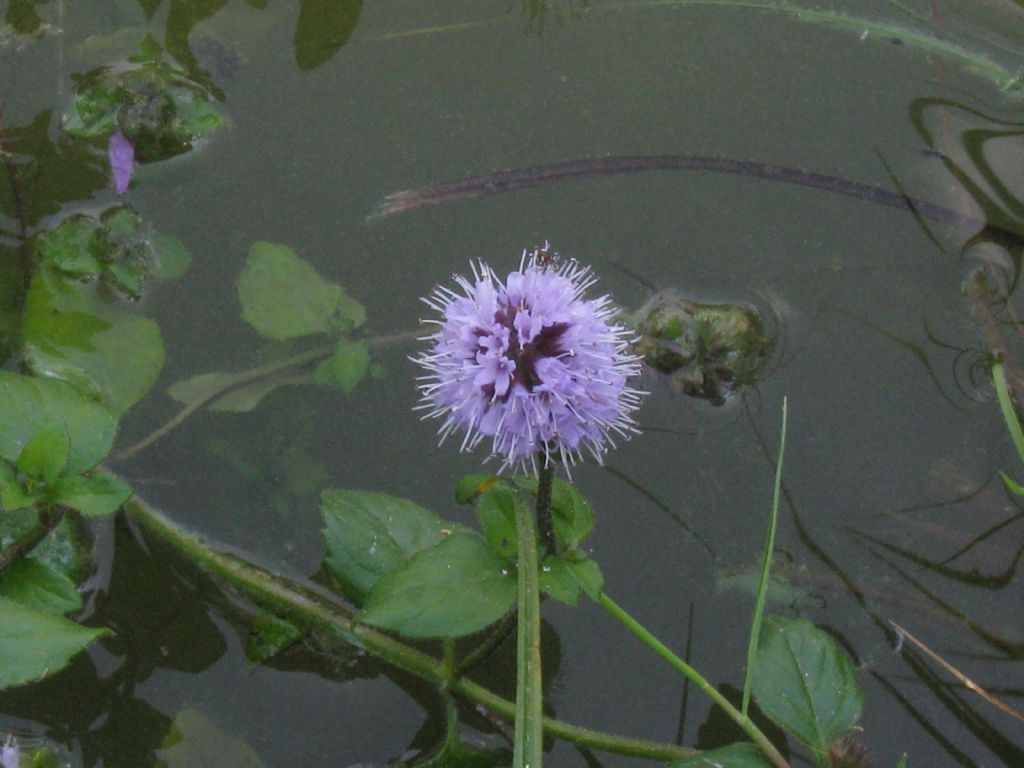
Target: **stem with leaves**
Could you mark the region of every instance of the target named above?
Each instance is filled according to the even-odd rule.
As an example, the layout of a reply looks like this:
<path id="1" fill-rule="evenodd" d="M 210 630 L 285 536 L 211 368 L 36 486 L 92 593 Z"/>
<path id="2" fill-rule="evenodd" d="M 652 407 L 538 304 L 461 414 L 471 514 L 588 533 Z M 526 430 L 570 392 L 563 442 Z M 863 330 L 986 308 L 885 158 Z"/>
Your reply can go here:
<path id="1" fill-rule="evenodd" d="M 386 662 L 472 701 L 506 719 L 514 718 L 517 705 L 486 688 L 456 673 L 454 678 L 445 662 L 354 620 L 349 610 L 332 595 L 297 583 L 238 557 L 219 551 L 195 534 L 181 527 L 136 495 L 125 506 L 126 511 L 142 526 L 215 579 L 230 586 L 262 607 L 308 630 L 320 630 L 328 637 L 337 637 L 339 642 L 353 643 Z M 698 754 L 695 750 L 671 744 L 628 738 L 577 726 L 545 716 L 541 721 L 544 733 L 586 748 L 662 762 L 675 761 Z"/>

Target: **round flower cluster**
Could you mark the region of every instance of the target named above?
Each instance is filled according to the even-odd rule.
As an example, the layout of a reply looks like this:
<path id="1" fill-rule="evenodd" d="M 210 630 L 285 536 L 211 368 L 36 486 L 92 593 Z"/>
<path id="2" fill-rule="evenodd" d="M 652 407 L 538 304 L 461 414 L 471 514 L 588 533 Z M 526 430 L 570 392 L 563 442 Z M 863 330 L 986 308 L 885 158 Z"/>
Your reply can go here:
<path id="1" fill-rule="evenodd" d="M 641 359 L 628 351 L 632 331 L 611 321 L 616 312 L 607 296 L 589 300 L 582 295 L 596 281 L 589 269 L 574 261 L 560 262 L 547 244 L 524 254 L 518 271 L 511 272 L 503 283 L 484 262 L 472 265 L 473 280 L 454 275 L 459 291 L 439 286 L 424 302 L 442 314 L 437 331 L 423 340 L 432 342 L 428 351 L 414 359 L 428 370 L 420 385 L 426 417 L 444 418 L 440 431 L 442 441 L 454 431 L 464 431 L 462 450 L 472 449 L 486 438 L 491 438 L 491 453 L 510 465 L 531 465 L 536 471 L 538 455 L 573 464 L 585 450 L 600 462 L 613 432 L 625 437 L 636 431 L 632 417 L 642 393 L 626 384 L 628 379 L 641 371 Z"/>

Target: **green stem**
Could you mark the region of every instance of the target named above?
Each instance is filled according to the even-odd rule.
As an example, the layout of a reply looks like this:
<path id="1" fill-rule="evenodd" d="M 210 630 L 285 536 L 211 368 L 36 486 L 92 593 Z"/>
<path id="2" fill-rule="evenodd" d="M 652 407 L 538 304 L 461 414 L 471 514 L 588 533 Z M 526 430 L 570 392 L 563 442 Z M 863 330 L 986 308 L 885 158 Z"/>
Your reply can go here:
<path id="1" fill-rule="evenodd" d="M 124 507 L 138 523 L 216 579 L 229 585 L 264 608 L 294 622 L 302 628 L 321 630 L 329 637 L 337 637 L 431 683 L 442 685 L 449 679 L 444 662 L 362 624 L 357 624 L 347 609 L 328 594 L 322 594 L 235 556 L 219 551 L 193 533 L 181 527 L 136 495 Z M 672 744 L 627 738 L 574 725 L 551 718 L 543 718 L 543 727 L 546 734 L 587 748 L 644 759 L 668 762 L 694 756 L 697 751 Z M 515 704 L 471 680 L 457 677 L 449 683 L 449 690 L 507 719 L 515 716 Z"/>
<path id="2" fill-rule="evenodd" d="M 785 447 L 787 424 L 787 399 L 783 398 L 780 445 L 777 459 L 772 504 L 767 535 L 765 541 L 751 630 L 748 647 L 747 662 L 741 705 L 742 716 L 748 716 L 752 677 L 755 663 L 773 553 L 781 488 L 781 479 Z"/>
<path id="3" fill-rule="evenodd" d="M 1021 461 L 1024 462 L 1024 436 L 1016 410 L 1013 404 L 1006 379 L 1003 364 L 1000 360 L 992 364 L 991 372 L 1002 414 Z"/>
<path id="4" fill-rule="evenodd" d="M 513 495 L 518 535 L 518 564 L 517 689 L 515 720 L 515 734 L 513 764 L 514 768 L 540 768 L 542 763 L 543 741 L 542 678 L 540 647 L 540 619 L 539 574 L 537 551 L 537 536 L 532 512 L 525 502 L 522 492 L 514 488 Z"/>
<path id="5" fill-rule="evenodd" d="M 754 722 L 738 710 L 714 687 L 698 672 L 675 654 L 607 595 L 602 593 L 597 602 L 635 635 L 678 671 L 694 683 L 735 722 L 765 754 L 777 768 L 790 768 L 787 761 Z"/>
<path id="6" fill-rule="evenodd" d="M 551 507 L 554 472 L 554 462 L 545 455 L 540 457 L 541 467 L 538 478 L 536 497 L 536 511 L 537 525 L 545 553 L 556 554 L 556 542 L 553 524 Z"/>

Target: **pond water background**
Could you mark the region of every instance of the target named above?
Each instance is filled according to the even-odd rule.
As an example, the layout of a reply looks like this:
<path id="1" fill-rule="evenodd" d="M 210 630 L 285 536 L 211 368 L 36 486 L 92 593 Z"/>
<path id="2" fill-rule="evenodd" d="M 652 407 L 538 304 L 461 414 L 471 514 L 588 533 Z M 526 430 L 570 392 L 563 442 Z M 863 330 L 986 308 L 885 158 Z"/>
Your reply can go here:
<path id="1" fill-rule="evenodd" d="M 368 219 L 386 194 L 444 180 L 599 155 L 707 154 L 791 166 L 895 189 L 983 218 L 988 214 L 939 153 L 990 192 L 972 147 L 987 130 L 995 134 L 981 151 L 1010 193 L 997 208 L 1024 233 L 1024 94 L 1004 92 L 956 58 L 933 56 L 899 38 L 822 25 L 747 8 L 663 3 L 349 2 L 351 37 L 332 32 L 330 3 L 99 1 L 34 6 L 61 34 L 1 50 L 4 126 L 24 125 L 48 108 L 56 116 L 68 105 L 72 73 L 129 56 L 144 35 L 217 41 L 209 61 L 232 124 L 191 155 L 139 168 L 126 200 L 159 230 L 182 237 L 193 255 L 186 278 L 150 289 L 141 309 L 159 322 L 168 354 L 159 384 L 121 423 L 119 446 L 132 444 L 175 414 L 166 386 L 207 370 L 243 370 L 260 361 L 265 345 L 240 318 L 235 282 L 252 242 L 285 242 L 366 305 L 371 335 L 414 330 L 431 286 L 481 256 L 502 271 L 517 264 L 521 249 L 548 240 L 562 253 L 590 264 L 619 303 L 636 308 L 650 293 L 637 276 L 688 295 L 752 302 L 769 317 L 778 343 L 761 380 L 720 409 L 688 397 L 649 373 L 639 436 L 573 478 L 595 505 L 598 526 L 589 544 L 613 595 L 717 685 L 741 687 L 752 596 L 722 584 L 753 567 L 763 547 L 783 395 L 791 407 L 777 565 L 801 593 L 771 610 L 807 617 L 839 638 L 856 660 L 866 699 L 861 739 L 879 766 L 893 766 L 904 751 L 911 766 L 1024 766 L 1024 728 L 918 654 L 897 650 L 884 622 L 893 618 L 980 684 L 1019 708 L 1024 704 L 1024 602 L 1017 565 L 1022 545 L 1021 511 L 995 473 L 1021 470 L 980 363 L 988 336 L 962 286 L 973 268 L 1014 271 L 1013 253 L 991 243 L 960 250 L 973 232 L 825 191 L 737 175 L 676 171 L 584 178 Z M 145 767 L 179 711 L 193 708 L 274 766 L 380 765 L 438 730 L 425 688 L 357 654 L 339 661 L 300 651 L 260 667 L 246 662 L 229 598 L 180 560 L 144 546 L 124 524 L 102 529 L 93 622 L 118 631 L 48 682 L 0 694 L 0 730 L 28 731 L 66 745 L 73 765 Z M 482 458 L 436 444 L 435 425 L 416 420 L 412 342 L 379 351 L 386 373 L 347 396 L 321 388 L 283 387 L 248 415 L 200 413 L 137 457 L 112 466 L 174 519 L 292 576 L 311 575 L 323 560 L 316 492 L 324 486 L 387 491 L 470 524 L 470 513 L 452 503 L 453 483 Z M 727 739 L 705 700 L 596 608 L 546 605 L 546 705 L 562 719 L 618 733 L 708 747 Z M 1024 64 L 1024 10 L 1018 3 L 914 3 L 946 36 L 1018 72 Z M 640 765 L 626 758 L 581 752 L 559 741 L 546 756 L 552 766 Z M 891 2 L 842 3 L 848 15 L 927 30 Z M 506 665 L 485 680 L 508 696 L 514 689 L 513 653 L 505 648 Z M 114 203 L 110 188 L 61 206 L 64 213 Z M 477 715 L 466 734 L 499 746 L 501 738 Z"/>

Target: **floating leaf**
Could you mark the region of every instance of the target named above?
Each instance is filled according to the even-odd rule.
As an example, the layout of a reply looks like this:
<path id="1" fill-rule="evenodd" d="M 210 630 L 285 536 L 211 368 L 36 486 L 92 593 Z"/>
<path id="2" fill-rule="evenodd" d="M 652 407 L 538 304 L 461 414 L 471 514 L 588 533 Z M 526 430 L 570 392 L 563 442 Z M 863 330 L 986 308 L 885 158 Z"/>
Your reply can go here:
<path id="1" fill-rule="evenodd" d="M 119 205 L 107 209 L 98 217 L 76 214 L 64 218 L 56 225 L 33 237 L 33 246 L 38 258 L 58 273 L 67 276 L 100 278 L 109 286 L 119 289 L 130 297 L 137 298 L 141 295 L 142 284 L 156 258 L 140 215 L 131 206 Z"/>
<path id="2" fill-rule="evenodd" d="M 206 401 L 222 392 L 239 380 L 239 373 L 211 372 L 194 376 L 177 382 L 168 387 L 167 394 L 173 399 L 186 406 L 192 406 L 201 401 Z"/>
<path id="3" fill-rule="evenodd" d="M 0 457 L 12 463 L 17 462 L 25 444 L 43 427 L 53 423 L 61 423 L 66 427 L 70 448 L 65 469 L 66 474 L 77 474 L 91 469 L 109 453 L 114 437 L 116 421 L 108 410 L 83 396 L 67 383 L 51 379 L 31 377 L 0 369 Z"/>
<path id="4" fill-rule="evenodd" d="M 435 545 L 445 536 L 443 532 L 460 528 L 443 520 L 432 512 L 410 501 L 385 494 L 347 490 L 326 490 L 321 497 L 321 512 L 325 525 L 323 532 L 327 551 L 326 563 L 349 597 L 360 603 L 381 577 L 397 569 L 416 553 Z"/>
<path id="5" fill-rule="evenodd" d="M 155 381 L 163 364 L 164 352 L 160 329 L 152 320 L 124 310 L 99 298 L 92 286 L 66 280 L 42 269 L 34 276 L 27 298 L 24 328 L 26 361 L 33 374 L 65 380 L 98 399 L 116 415 L 122 414 L 148 391 Z"/>
<path id="6" fill-rule="evenodd" d="M 361 618 L 367 623 L 413 638 L 440 637 L 460 637 L 483 629 L 502 617 L 514 604 L 517 593 L 517 577 L 509 562 L 497 554 L 477 533 L 459 531 L 446 538 L 434 547 L 421 551 L 401 567 L 377 581 L 367 599 Z"/>
<path id="7" fill-rule="evenodd" d="M 18 460 L 18 468 L 19 472 L 41 480 L 47 485 L 53 485 L 56 481 L 67 463 L 70 447 L 67 430 L 63 423 L 50 423 L 38 431 L 25 446 Z"/>
<path id="8" fill-rule="evenodd" d="M 308 71 L 314 69 L 330 59 L 347 42 L 358 22 L 363 4 L 362 0 L 300 0 L 300 10 L 294 37 L 296 63 L 300 70 Z"/>
<path id="9" fill-rule="evenodd" d="M 102 472 L 97 472 L 89 476 L 76 476 L 63 478 L 55 488 L 55 500 L 88 516 L 101 516 L 115 513 L 132 495 L 132 489 L 116 477 Z"/>
<path id="10" fill-rule="evenodd" d="M 111 634 L 109 630 L 83 627 L 62 617 L 25 607 L 9 599 L 0 597 L 0 616 L 4 617 L 0 625 L 0 690 L 34 681 L 58 671 L 67 665 L 72 657 L 100 637 Z"/>
<path id="11" fill-rule="evenodd" d="M 181 276 L 186 272 L 190 264 L 191 258 L 189 252 L 180 239 L 170 235 L 159 234 L 152 237 L 149 242 L 154 257 L 149 271 L 156 278 L 162 280 L 170 280 Z"/>
<path id="12" fill-rule="evenodd" d="M 772 768 L 772 763 L 756 745 L 742 742 L 715 749 L 706 751 L 692 757 L 672 763 L 670 768 Z"/>
<path id="13" fill-rule="evenodd" d="M 263 768 L 263 764 L 256 752 L 243 741 L 222 731 L 198 710 L 186 706 L 176 717 L 160 749 L 156 753 L 159 768 L 197 768 L 201 766 L 220 766 L 224 768 Z"/>
<path id="14" fill-rule="evenodd" d="M 342 294 L 341 286 L 324 281 L 308 262 L 301 259 L 287 246 L 263 242 L 251 246 L 246 264 L 238 281 L 238 289 L 244 317 L 261 335 L 274 340 L 280 340 L 329 331 Z"/>
<path id="15" fill-rule="evenodd" d="M 309 384 L 312 379 L 308 372 L 281 371 L 281 373 L 261 379 L 250 384 L 232 389 L 214 400 L 208 407 L 209 411 L 232 412 L 239 413 L 248 412 L 256 408 L 268 394 L 282 386 L 298 384 Z"/>
<path id="16" fill-rule="evenodd" d="M 76 214 L 63 219 L 57 226 L 42 232 L 33 239 L 33 249 L 40 260 L 58 270 L 71 275 L 89 275 L 98 276 L 102 270 L 102 249 L 95 219 L 83 214 Z"/>
<path id="17" fill-rule="evenodd" d="M 244 646 L 246 658 L 251 662 L 258 664 L 263 663 L 295 643 L 303 637 L 305 633 L 293 624 L 267 612 L 260 612 L 251 619 L 249 633 Z"/>
<path id="18" fill-rule="evenodd" d="M 862 710 L 862 695 L 852 664 L 832 637 L 806 620 L 797 620 L 765 615 L 751 681 L 753 695 L 759 706 L 774 722 L 819 754 L 824 754 L 835 741 L 856 725 Z"/>
<path id="19" fill-rule="evenodd" d="M 212 132 L 228 121 L 213 105 L 214 90 L 165 58 L 159 46 L 147 35 L 140 46 L 140 52 L 127 63 L 93 69 L 83 74 L 72 76 L 75 82 L 75 97 L 63 120 L 63 131 L 77 138 L 107 137 L 120 132 L 133 148 L 135 162 L 147 163 L 164 159 L 189 151 L 197 139 Z"/>
<path id="20" fill-rule="evenodd" d="M 369 361 L 369 348 L 366 342 L 341 339 L 330 357 L 320 363 L 314 374 L 315 381 L 323 385 L 335 387 L 347 394 L 351 393 L 365 375 Z"/>
<path id="21" fill-rule="evenodd" d="M 53 569 L 34 557 L 25 557 L 16 561 L 5 571 L 0 579 L 0 597 L 9 599 L 25 607 L 48 613 L 61 614 L 79 610 L 82 606 L 83 602 L 75 584 L 65 575 Z"/>

